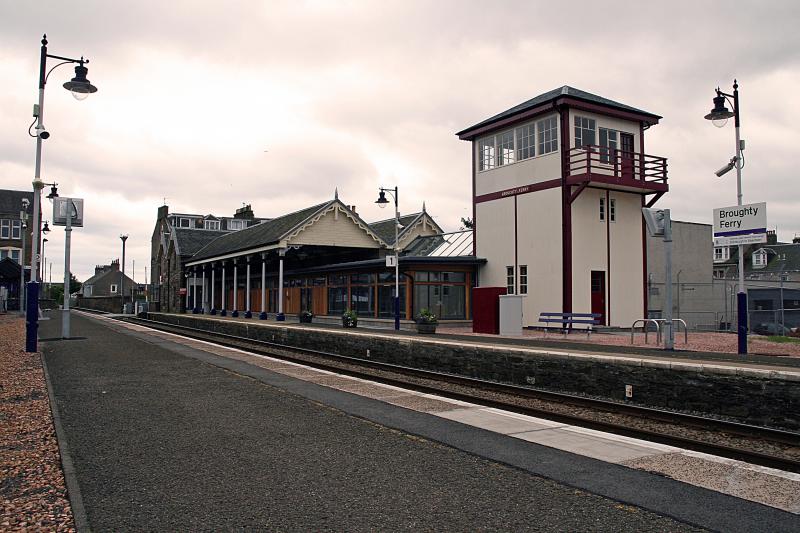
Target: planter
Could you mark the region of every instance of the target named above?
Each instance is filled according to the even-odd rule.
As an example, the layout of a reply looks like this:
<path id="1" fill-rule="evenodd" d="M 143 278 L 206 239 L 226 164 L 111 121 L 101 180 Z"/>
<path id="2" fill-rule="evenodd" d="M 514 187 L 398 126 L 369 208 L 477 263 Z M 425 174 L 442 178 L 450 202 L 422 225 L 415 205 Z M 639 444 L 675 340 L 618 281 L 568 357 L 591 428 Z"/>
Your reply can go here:
<path id="1" fill-rule="evenodd" d="M 357 326 L 357 319 L 355 319 L 348 317 L 343 317 L 342 320 L 342 324 L 344 328 L 356 328 Z"/>
<path id="2" fill-rule="evenodd" d="M 436 331 L 437 324 L 417 323 L 416 326 L 417 332 L 423 334 L 434 334 Z"/>
<path id="3" fill-rule="evenodd" d="M 299 317 L 299 322 L 302 323 L 308 323 L 308 324 L 312 323 L 312 315 L 306 315 L 300 314 Z"/>

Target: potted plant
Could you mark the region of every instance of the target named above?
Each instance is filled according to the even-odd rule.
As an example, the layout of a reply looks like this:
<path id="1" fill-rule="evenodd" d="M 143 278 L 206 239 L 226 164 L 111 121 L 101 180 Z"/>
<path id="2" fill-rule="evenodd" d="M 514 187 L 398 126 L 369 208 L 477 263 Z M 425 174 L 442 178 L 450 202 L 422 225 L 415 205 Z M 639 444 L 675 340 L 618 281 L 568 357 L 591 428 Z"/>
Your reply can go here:
<path id="1" fill-rule="evenodd" d="M 299 319 L 300 323 L 312 323 L 313 314 L 309 311 L 308 310 L 304 310 L 299 313 Z"/>
<path id="2" fill-rule="evenodd" d="M 342 316 L 342 321 L 343 327 L 348 328 L 353 328 L 357 327 L 358 320 L 358 316 L 356 312 L 352 310 L 348 309 Z"/>
<path id="3" fill-rule="evenodd" d="M 416 327 L 418 333 L 431 334 L 436 332 L 436 327 L 438 323 L 438 319 L 436 315 L 432 313 L 428 308 L 422 308 L 416 318 Z"/>

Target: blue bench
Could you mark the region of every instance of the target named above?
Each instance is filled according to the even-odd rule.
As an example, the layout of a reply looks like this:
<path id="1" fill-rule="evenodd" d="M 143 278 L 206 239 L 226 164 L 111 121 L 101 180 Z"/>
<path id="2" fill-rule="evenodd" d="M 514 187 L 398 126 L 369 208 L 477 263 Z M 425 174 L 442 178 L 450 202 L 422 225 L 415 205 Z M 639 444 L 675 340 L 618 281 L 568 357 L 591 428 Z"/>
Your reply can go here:
<path id="1" fill-rule="evenodd" d="M 599 319 L 602 315 L 598 313 L 571 313 L 541 312 L 539 318 L 539 322 L 547 324 L 551 323 L 562 324 L 560 329 L 566 336 L 572 329 L 572 324 L 588 324 L 587 333 L 589 337 L 592 331 L 592 327 L 601 324 Z M 546 337 L 548 328 L 546 325 L 544 329 Z"/>

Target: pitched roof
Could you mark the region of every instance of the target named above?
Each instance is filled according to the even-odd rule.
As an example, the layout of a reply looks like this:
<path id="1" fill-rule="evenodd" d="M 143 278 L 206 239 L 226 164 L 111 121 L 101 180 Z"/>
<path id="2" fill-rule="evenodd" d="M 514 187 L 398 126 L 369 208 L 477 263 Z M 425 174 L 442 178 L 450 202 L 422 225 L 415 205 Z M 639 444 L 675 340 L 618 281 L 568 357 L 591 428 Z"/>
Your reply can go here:
<path id="1" fill-rule="evenodd" d="M 175 236 L 177 248 L 179 255 L 193 255 L 214 240 L 221 236 L 229 234 L 229 232 L 223 231 L 218 231 L 183 228 L 173 228 Z"/>
<path id="2" fill-rule="evenodd" d="M 17 215 L 22 209 L 22 199 L 27 198 L 30 203 L 28 210 L 32 214 L 33 198 L 33 191 L 21 191 L 0 189 L 0 213 Z"/>
<path id="3" fill-rule="evenodd" d="M 391 246 L 394 242 L 395 236 L 394 227 L 395 219 L 393 216 L 392 218 L 375 222 L 369 224 L 370 229 L 375 233 L 386 243 Z M 402 236 L 403 232 L 417 220 L 425 212 L 420 212 L 401 216 L 399 220 L 401 227 L 398 232 L 398 236 Z"/>
<path id="4" fill-rule="evenodd" d="M 193 260 L 204 259 L 236 252 L 259 246 L 263 246 L 277 243 L 282 236 L 321 210 L 337 200 L 332 200 L 272 219 L 236 232 L 229 233 L 209 243 L 198 251 Z"/>
<path id="5" fill-rule="evenodd" d="M 559 88 L 551 90 L 519 104 L 476 124 L 456 133 L 459 137 L 464 138 L 470 131 L 525 111 L 565 96 L 591 103 L 614 108 L 633 113 L 645 115 L 658 119 L 662 118 L 661 116 L 584 91 L 566 85 Z"/>
<path id="6" fill-rule="evenodd" d="M 472 256 L 473 242 L 473 230 L 463 230 L 459 231 L 428 236 L 418 236 L 403 250 L 403 256 L 426 257 L 455 257 Z"/>
<path id="7" fill-rule="evenodd" d="M 19 280 L 20 274 L 20 264 L 15 261 L 10 257 L 7 257 L 0 260 L 0 279 L 11 280 Z"/>

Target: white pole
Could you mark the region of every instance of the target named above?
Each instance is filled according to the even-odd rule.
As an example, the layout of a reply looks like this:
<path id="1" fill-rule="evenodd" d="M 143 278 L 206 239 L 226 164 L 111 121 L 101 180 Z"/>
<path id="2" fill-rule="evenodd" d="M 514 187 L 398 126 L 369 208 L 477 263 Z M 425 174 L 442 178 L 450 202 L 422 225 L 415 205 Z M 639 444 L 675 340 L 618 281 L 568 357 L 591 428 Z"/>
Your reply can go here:
<path id="1" fill-rule="evenodd" d="M 211 306 L 212 310 L 216 311 L 215 301 L 215 265 L 216 264 L 212 263 L 211 268 Z"/>
<path id="2" fill-rule="evenodd" d="M 672 283 L 672 237 L 670 211 L 669 209 L 664 209 L 664 230 L 665 258 L 665 283 L 666 295 L 664 324 L 665 330 L 665 350 L 674 350 L 674 331 L 672 319 L 673 296 Z"/>
<path id="3" fill-rule="evenodd" d="M 187 312 L 189 308 L 190 298 L 190 294 L 189 277 L 188 272 L 185 277 L 186 279 L 186 299 L 185 306 Z"/>
<path id="4" fill-rule="evenodd" d="M 262 262 L 261 285 L 261 312 L 263 317 L 266 312 L 266 292 L 265 283 L 266 263 L 265 258 L 263 253 L 262 256 Z"/>
<path id="5" fill-rule="evenodd" d="M 238 275 L 237 264 L 234 260 L 233 279 L 233 311 L 234 313 L 238 311 Z"/>
<path id="6" fill-rule="evenodd" d="M 70 317 L 69 306 L 70 284 L 70 258 L 72 210 L 74 203 L 68 198 L 64 200 L 67 201 L 65 235 L 65 256 L 64 279 L 63 301 L 62 312 L 62 339 L 70 339 Z"/>
<path id="7" fill-rule="evenodd" d="M 196 266 L 193 271 L 192 294 L 192 306 L 193 312 L 197 307 L 197 277 Z"/>
<path id="8" fill-rule="evenodd" d="M 203 266 L 202 279 L 202 310 L 203 314 L 207 313 L 206 305 L 207 303 L 206 277 L 205 266 Z"/>
<path id="9" fill-rule="evenodd" d="M 227 295 L 225 287 L 225 262 L 223 261 L 221 265 L 221 290 L 222 296 L 221 309 L 223 312 L 226 310 L 227 300 Z"/>
<path id="10" fill-rule="evenodd" d="M 251 301 L 250 288 L 250 282 L 251 270 L 250 259 L 248 256 L 247 260 L 246 275 L 247 276 L 246 281 L 246 312 L 251 313 L 251 307 L 250 303 Z"/>
<path id="11" fill-rule="evenodd" d="M 284 298 L 283 279 L 284 275 L 283 270 L 284 264 L 284 260 L 283 260 L 285 252 L 284 250 L 280 250 L 279 255 L 279 270 L 278 291 L 279 295 L 278 304 L 278 320 L 283 320 L 283 302 Z"/>

